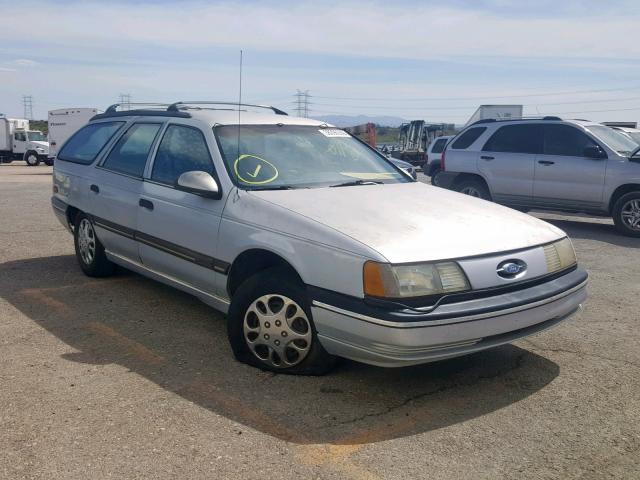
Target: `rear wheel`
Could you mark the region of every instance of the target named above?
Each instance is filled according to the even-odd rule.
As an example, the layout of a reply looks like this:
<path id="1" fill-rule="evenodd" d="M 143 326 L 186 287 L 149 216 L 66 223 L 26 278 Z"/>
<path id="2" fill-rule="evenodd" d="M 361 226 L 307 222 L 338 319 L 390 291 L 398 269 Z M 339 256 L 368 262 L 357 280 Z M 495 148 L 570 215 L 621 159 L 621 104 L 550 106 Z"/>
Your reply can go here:
<path id="1" fill-rule="evenodd" d="M 228 314 L 228 337 L 235 356 L 240 361 L 259 368 L 281 373 L 311 375 L 321 375 L 327 373 L 335 364 L 336 358 L 328 354 L 317 339 L 307 295 L 302 285 L 290 274 L 283 269 L 273 268 L 256 274 L 244 282 L 235 293 Z"/>
<path id="2" fill-rule="evenodd" d="M 456 186 L 455 190 L 459 192 L 473 197 L 480 198 L 486 200 L 491 200 L 491 196 L 489 191 L 487 187 L 482 180 L 474 179 L 467 179 L 459 182 Z"/>
<path id="3" fill-rule="evenodd" d="M 612 215 L 616 228 L 622 233 L 629 236 L 640 237 L 640 191 L 634 191 L 626 194 L 619 198 L 614 205 Z"/>
<path id="4" fill-rule="evenodd" d="M 25 154 L 25 160 L 28 166 L 38 166 L 40 163 L 40 159 L 36 152 L 30 151 Z"/>
<path id="5" fill-rule="evenodd" d="M 115 264 L 108 260 L 105 254 L 104 248 L 96 235 L 94 227 L 89 218 L 83 212 L 76 215 L 74 230 L 74 240 L 76 256 L 81 268 L 85 274 L 91 277 L 103 277 L 111 275 L 115 270 Z"/>

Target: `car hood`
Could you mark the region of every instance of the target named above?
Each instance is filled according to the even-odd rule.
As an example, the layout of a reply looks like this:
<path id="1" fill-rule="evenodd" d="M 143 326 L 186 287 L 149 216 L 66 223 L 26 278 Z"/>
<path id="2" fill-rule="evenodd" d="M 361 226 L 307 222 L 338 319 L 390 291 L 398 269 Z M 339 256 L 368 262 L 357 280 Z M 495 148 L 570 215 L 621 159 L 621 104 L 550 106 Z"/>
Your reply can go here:
<path id="1" fill-rule="evenodd" d="M 45 141 L 29 141 L 29 143 L 34 147 L 32 148 L 38 147 L 48 150 L 49 148 L 49 143 Z"/>
<path id="2" fill-rule="evenodd" d="M 252 195 L 325 225 L 344 234 L 378 252 L 391 263 L 400 263 L 459 258 L 520 249 L 550 242 L 566 236 L 561 230 L 532 216 L 489 202 L 440 188 L 416 182 L 412 183 L 273 191 L 253 191 Z M 302 232 L 284 232 L 300 236 Z"/>

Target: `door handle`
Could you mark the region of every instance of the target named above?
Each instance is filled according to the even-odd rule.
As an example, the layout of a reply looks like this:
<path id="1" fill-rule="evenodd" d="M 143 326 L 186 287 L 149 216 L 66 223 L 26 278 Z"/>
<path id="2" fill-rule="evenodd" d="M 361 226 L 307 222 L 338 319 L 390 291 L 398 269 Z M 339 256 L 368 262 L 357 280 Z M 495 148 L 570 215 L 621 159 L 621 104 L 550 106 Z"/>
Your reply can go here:
<path id="1" fill-rule="evenodd" d="M 552 161 L 550 161 L 541 160 L 537 162 L 542 165 L 552 165 L 556 163 Z"/>
<path id="2" fill-rule="evenodd" d="M 483 156 L 479 157 L 484 160 L 491 161 L 489 160 L 493 160 L 496 158 L 492 156 L 481 155 Z"/>
<path id="3" fill-rule="evenodd" d="M 98 186 L 94 184 L 93 184 L 91 185 L 90 186 L 90 190 L 95 193 L 98 194 L 99 192 L 100 191 Z"/>
<path id="4" fill-rule="evenodd" d="M 154 206 L 152 202 L 146 199 L 141 198 L 139 201 L 139 206 L 140 206 L 147 209 L 151 211 L 154 209 Z"/>

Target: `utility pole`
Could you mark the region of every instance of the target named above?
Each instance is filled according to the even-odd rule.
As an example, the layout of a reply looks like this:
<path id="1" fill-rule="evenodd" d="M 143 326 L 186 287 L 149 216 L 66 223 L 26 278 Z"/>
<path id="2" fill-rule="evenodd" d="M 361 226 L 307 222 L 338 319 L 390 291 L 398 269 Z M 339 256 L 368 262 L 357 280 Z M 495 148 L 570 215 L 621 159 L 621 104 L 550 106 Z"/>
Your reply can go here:
<path id="1" fill-rule="evenodd" d="M 297 116 L 307 118 L 309 115 L 309 104 L 310 104 L 309 100 L 311 96 L 308 90 L 303 91 L 298 89 L 296 94 L 294 95 L 295 99 L 295 107 Z"/>
<path id="2" fill-rule="evenodd" d="M 24 118 L 29 120 L 33 120 L 33 99 L 31 95 L 23 95 L 22 99 L 23 99 L 24 114 Z"/>
<path id="3" fill-rule="evenodd" d="M 130 110 L 131 106 L 131 95 L 128 93 L 125 94 L 121 93 L 119 97 L 119 101 L 120 107 L 123 110 Z"/>

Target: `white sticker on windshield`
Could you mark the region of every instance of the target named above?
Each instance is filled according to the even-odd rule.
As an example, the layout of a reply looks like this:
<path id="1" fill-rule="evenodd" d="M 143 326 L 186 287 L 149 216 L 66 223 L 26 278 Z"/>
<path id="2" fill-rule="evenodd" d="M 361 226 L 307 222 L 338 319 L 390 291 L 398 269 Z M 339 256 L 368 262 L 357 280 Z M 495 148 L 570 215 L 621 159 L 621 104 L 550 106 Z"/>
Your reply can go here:
<path id="1" fill-rule="evenodd" d="M 327 137 L 334 138 L 345 137 L 349 138 L 350 136 L 348 133 L 342 130 L 338 129 L 320 129 L 319 132 L 325 136 Z"/>

